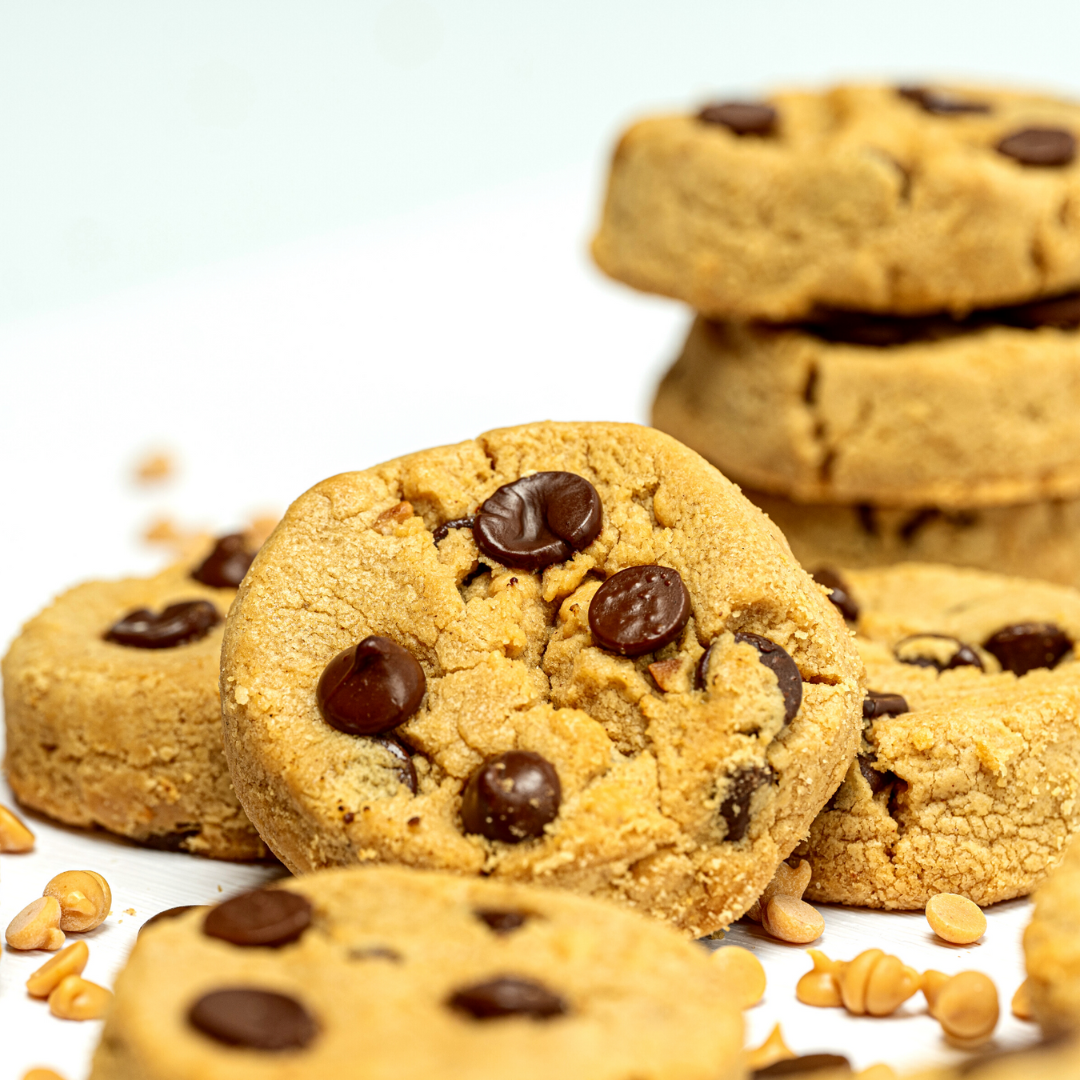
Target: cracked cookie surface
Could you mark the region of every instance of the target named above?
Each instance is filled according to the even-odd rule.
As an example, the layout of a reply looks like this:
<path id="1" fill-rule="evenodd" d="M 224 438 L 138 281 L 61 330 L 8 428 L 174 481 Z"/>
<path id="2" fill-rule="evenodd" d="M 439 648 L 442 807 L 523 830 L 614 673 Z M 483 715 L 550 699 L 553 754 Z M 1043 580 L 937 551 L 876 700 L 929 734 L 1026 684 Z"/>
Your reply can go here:
<path id="1" fill-rule="evenodd" d="M 239 796 L 272 850 L 295 871 L 378 860 L 548 884 L 621 901 L 701 935 L 728 924 L 752 903 L 841 779 L 858 739 L 860 664 L 843 622 L 791 556 L 780 534 L 712 466 L 662 433 L 631 425 L 545 423 L 491 432 L 475 441 L 429 450 L 322 482 L 294 503 L 246 577 L 226 628 L 222 675 L 226 751 Z M 468 519 L 500 489 L 543 471 L 575 474 L 594 486 L 603 509 L 598 531 L 588 545 L 538 571 L 507 566 L 479 547 Z M 407 648 L 423 668 L 427 688 L 421 706 L 387 737 L 350 735 L 322 720 L 316 688 L 330 660 L 373 634 Z M 628 569 L 651 568 L 636 588 L 666 590 L 673 570 L 688 594 L 688 606 L 648 653 L 622 655 L 593 641 L 591 603 L 601 587 L 610 595 Z M 462 793 L 487 766 L 530 770 L 550 805 L 553 787 L 520 752 L 542 758 L 558 774 L 558 813 L 507 842 L 463 827 Z M 789 694 L 751 639 L 736 640 L 738 633 L 757 634 L 787 651 L 801 675 L 801 703 L 789 723 Z M 408 750 L 415 785 L 392 748 Z M 487 798 L 499 776 L 485 776 Z"/>
<path id="2" fill-rule="evenodd" d="M 1057 862 L 1080 824 L 1080 668 L 1072 646 L 1080 637 L 1080 592 L 1046 583 L 926 564 L 904 564 L 891 569 L 840 571 L 850 599 L 858 606 L 858 645 L 864 660 L 869 693 L 862 747 L 841 788 L 815 821 L 799 854 L 811 861 L 813 877 L 806 895 L 809 899 L 891 909 L 922 909 L 934 893 L 957 892 L 982 906 L 1030 892 Z"/>
<path id="3" fill-rule="evenodd" d="M 601 224 L 593 245 L 594 259 L 607 274 L 636 288 L 677 298 L 711 318 L 801 319 L 819 306 L 901 313 L 972 310 L 1066 290 L 1080 284 L 1080 160 L 1065 154 L 1026 164 L 999 149 L 1010 134 L 1032 128 L 1055 129 L 1066 143 L 1080 134 L 1080 106 L 1036 94 L 977 88 L 954 88 L 954 97 L 987 106 L 983 111 L 930 111 L 892 86 L 840 86 L 822 93 L 782 92 L 769 97 L 777 119 L 770 132 L 740 134 L 725 125 L 685 114 L 644 119 L 624 133 L 615 151 Z"/>

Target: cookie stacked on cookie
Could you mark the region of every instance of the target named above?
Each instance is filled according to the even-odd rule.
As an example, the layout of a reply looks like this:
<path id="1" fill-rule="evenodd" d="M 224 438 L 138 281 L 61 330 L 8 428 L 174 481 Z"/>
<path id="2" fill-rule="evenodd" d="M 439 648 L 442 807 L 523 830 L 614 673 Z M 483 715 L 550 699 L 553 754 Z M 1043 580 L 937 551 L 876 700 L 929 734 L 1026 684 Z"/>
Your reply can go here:
<path id="1" fill-rule="evenodd" d="M 1080 106 L 1030 93 L 852 85 L 822 93 L 780 93 L 767 103 L 711 105 L 696 115 L 647 119 L 627 131 L 617 149 L 594 255 L 605 272 L 634 286 L 685 300 L 700 312 L 681 355 L 658 389 L 652 422 L 696 449 L 747 488 L 783 529 L 802 561 L 872 565 L 910 559 L 959 563 L 1080 583 L 1080 429 L 1073 420 L 1080 402 Z"/>

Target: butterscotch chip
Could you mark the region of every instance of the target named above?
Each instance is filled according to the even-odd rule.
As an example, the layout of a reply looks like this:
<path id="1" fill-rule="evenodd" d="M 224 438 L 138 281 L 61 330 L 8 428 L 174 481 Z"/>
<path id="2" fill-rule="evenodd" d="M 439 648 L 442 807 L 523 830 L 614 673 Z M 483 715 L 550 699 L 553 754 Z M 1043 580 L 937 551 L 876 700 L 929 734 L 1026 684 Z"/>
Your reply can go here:
<path id="1" fill-rule="evenodd" d="M 809 904 L 793 896 L 778 894 L 769 899 L 763 910 L 762 925 L 770 935 L 784 941 L 803 944 L 817 940 L 824 931 L 824 917 Z"/>
<path id="2" fill-rule="evenodd" d="M 936 993 L 931 1011 L 947 1034 L 959 1040 L 967 1042 L 986 1039 L 992 1034 L 999 1016 L 999 1007 L 997 989 L 991 979 L 981 972 L 964 971 L 947 980 Z"/>
<path id="3" fill-rule="evenodd" d="M 55 897 L 59 901 L 61 909 L 60 928 L 67 932 L 83 932 L 91 930 L 102 923 L 109 913 L 111 906 L 111 890 L 104 877 L 93 871 L 67 871 L 53 877 L 43 891 L 43 895 Z"/>
<path id="4" fill-rule="evenodd" d="M 164 451 L 153 451 L 142 457 L 136 464 L 134 472 L 135 479 L 139 482 L 145 484 L 159 483 L 172 477 L 176 468 L 176 464 L 172 455 Z"/>
<path id="5" fill-rule="evenodd" d="M 748 1051 L 746 1055 L 746 1065 L 752 1071 L 763 1069 L 779 1061 L 793 1059 L 798 1056 L 785 1042 L 779 1022 L 773 1028 L 766 1040 L 759 1046 Z"/>
<path id="6" fill-rule="evenodd" d="M 778 867 L 772 879 L 759 898 L 747 913 L 747 917 L 759 923 L 762 919 L 762 909 L 773 896 L 782 894 L 801 900 L 811 878 L 811 866 L 806 860 L 800 859 L 793 864 L 789 861 L 782 862 Z"/>
<path id="7" fill-rule="evenodd" d="M 34 834 L 29 830 L 18 816 L 4 806 L 0 806 L 0 853 L 22 853 L 32 850 L 34 843 Z"/>
<path id="8" fill-rule="evenodd" d="M 850 1013 L 858 1015 L 888 1016 L 920 989 L 921 979 L 917 972 L 903 964 L 897 957 L 886 954 L 880 948 L 865 951 L 843 966 L 836 976 L 843 1003 Z"/>
<path id="9" fill-rule="evenodd" d="M 832 960 L 820 950 L 811 948 L 808 952 L 814 965 L 811 971 L 801 976 L 796 986 L 796 998 L 802 1003 L 816 1007 L 835 1007 L 843 1004 L 838 977 L 845 964 Z"/>
<path id="10" fill-rule="evenodd" d="M 1022 1020 L 1030 1020 L 1034 1019 L 1030 992 L 1029 981 L 1025 979 L 1018 987 L 1011 1000 L 1011 1011 L 1013 1015 Z"/>
<path id="11" fill-rule="evenodd" d="M 713 953 L 713 963 L 721 968 L 738 997 L 742 1008 L 748 1008 L 758 1003 L 763 996 L 766 988 L 766 973 L 760 961 L 750 950 L 734 945 L 722 946 Z"/>
<path id="12" fill-rule="evenodd" d="M 69 975 L 58 984 L 50 994 L 48 1000 L 50 1011 L 57 1018 L 81 1021 L 101 1018 L 105 1013 L 112 998 L 112 992 L 77 975 Z"/>
<path id="13" fill-rule="evenodd" d="M 926 906 L 925 913 L 928 922 L 939 938 L 954 944 L 969 944 L 978 940 L 986 932 L 987 922 L 985 916 L 977 905 L 965 897 L 956 894 L 942 893 L 931 897 Z"/>
<path id="14" fill-rule="evenodd" d="M 48 1068 L 37 1067 L 30 1069 L 23 1074 L 22 1080 L 65 1080 L 62 1076 L 53 1070 Z"/>
<path id="15" fill-rule="evenodd" d="M 60 927 L 61 910 L 59 902 L 53 897 L 46 896 L 33 901 L 15 916 L 7 928 L 5 938 L 8 945 L 13 949 L 22 950 L 42 949 L 54 952 L 64 944 L 65 936 Z"/>
<path id="16" fill-rule="evenodd" d="M 81 975 L 89 958 L 89 948 L 85 941 L 77 941 L 63 949 L 30 976 L 26 983 L 28 994 L 38 998 L 47 998 L 54 988 L 69 975 Z"/>

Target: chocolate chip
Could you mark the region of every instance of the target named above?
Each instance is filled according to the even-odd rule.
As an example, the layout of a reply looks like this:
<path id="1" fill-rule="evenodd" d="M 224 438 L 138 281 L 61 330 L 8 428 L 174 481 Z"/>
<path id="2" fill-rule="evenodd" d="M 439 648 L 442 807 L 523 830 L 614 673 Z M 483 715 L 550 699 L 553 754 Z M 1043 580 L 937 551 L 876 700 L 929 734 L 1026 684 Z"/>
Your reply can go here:
<path id="1" fill-rule="evenodd" d="M 442 524 L 435 529 L 433 533 L 433 542 L 437 545 L 446 537 L 451 529 L 466 528 L 472 530 L 475 520 L 473 517 L 463 517 L 450 520 Z"/>
<path id="2" fill-rule="evenodd" d="M 871 348 L 886 348 L 927 340 L 937 340 L 961 333 L 965 326 L 959 321 L 943 315 L 910 317 L 873 314 L 832 309 L 819 310 L 808 320 L 800 325 L 803 330 L 832 343 L 854 345 Z"/>
<path id="3" fill-rule="evenodd" d="M 217 938 L 238 946 L 279 947 L 297 940 L 310 925 L 313 907 L 306 897 L 286 889 L 257 889 L 240 894 L 210 909 L 203 923 L 204 936 Z"/>
<path id="4" fill-rule="evenodd" d="M 1029 622 L 1006 626 L 992 635 L 983 644 L 983 648 L 997 659 L 1003 669 L 1019 676 L 1037 668 L 1054 668 L 1073 647 L 1073 642 L 1057 624 L 1042 622 Z"/>
<path id="5" fill-rule="evenodd" d="M 977 113 L 983 114 L 991 112 L 991 105 L 986 102 L 961 97 L 951 93 L 918 86 L 904 86 L 898 88 L 897 92 L 900 96 L 917 104 L 925 111 L 933 115 L 951 115 Z"/>
<path id="6" fill-rule="evenodd" d="M 407 787 L 414 796 L 417 792 L 418 782 L 416 770 L 410 755 L 407 750 L 398 740 L 388 736 L 377 736 L 372 739 L 382 746 L 394 756 L 398 763 L 395 768 L 401 783 Z"/>
<path id="7" fill-rule="evenodd" d="M 546 1019 L 565 1014 L 568 1010 L 565 1001 L 542 984 L 533 980 L 504 975 L 456 990 L 446 1002 L 451 1008 L 466 1013 L 478 1020 L 488 1020 L 511 1016 L 526 1016 L 536 1019 Z"/>
<path id="8" fill-rule="evenodd" d="M 198 909 L 199 905 L 183 905 L 163 910 L 157 913 L 146 920 L 139 929 L 138 935 L 140 935 L 149 927 L 157 923 L 167 921 L 181 916 L 190 911 Z"/>
<path id="9" fill-rule="evenodd" d="M 830 590 L 829 599 L 838 609 L 847 621 L 857 621 L 859 614 L 859 608 L 851 593 L 850 587 L 838 572 L 829 567 L 820 567 L 811 574 L 814 581 Z"/>
<path id="10" fill-rule="evenodd" d="M 872 794 L 876 794 L 894 784 L 898 778 L 892 771 L 879 771 L 873 767 L 873 763 L 877 761 L 876 755 L 859 753 L 856 758 L 861 774 L 870 787 Z"/>
<path id="11" fill-rule="evenodd" d="M 657 650 L 677 638 L 685 626 L 691 614 L 690 597 L 678 572 L 672 568 L 655 565 L 643 565 L 628 568 L 615 574 L 604 582 L 593 596 L 588 615 L 591 632 L 597 643 L 605 649 L 631 657 Z"/>
<path id="12" fill-rule="evenodd" d="M 727 793 L 719 808 L 719 815 L 727 824 L 726 840 L 734 842 L 741 840 L 745 836 L 750 818 L 750 804 L 752 796 L 758 789 L 771 781 L 774 775 L 772 769 L 766 766 L 755 766 L 741 769 L 732 775 L 728 781 Z"/>
<path id="13" fill-rule="evenodd" d="M 798 711 L 802 698 L 802 679 L 796 664 L 788 653 L 781 646 L 762 636 L 753 633 L 739 632 L 734 635 L 735 641 L 752 645 L 758 651 L 760 661 L 776 675 L 778 685 L 783 697 L 785 708 L 784 724 L 790 723 Z"/>
<path id="14" fill-rule="evenodd" d="M 984 670 L 983 662 L 971 646 L 952 636 L 943 634 L 926 633 L 907 636 L 896 643 L 893 650 L 894 655 L 899 662 L 922 667 L 931 667 L 940 672 L 965 667 L 974 667 L 981 671 Z M 931 643 L 938 641 L 950 642 L 956 645 L 955 650 L 946 661 L 933 654 Z M 918 642 L 925 643 L 925 651 L 919 651 Z M 902 655 L 902 649 L 908 645 L 907 655 Z"/>
<path id="15" fill-rule="evenodd" d="M 228 1045 L 260 1050 L 277 1051 L 303 1048 L 313 1040 L 317 1032 L 315 1021 L 303 1006 L 293 998 L 282 994 L 249 987 L 221 989 L 204 995 L 189 1009 L 188 1018 L 191 1025 L 208 1036 Z"/>
<path id="16" fill-rule="evenodd" d="M 999 309 L 998 316 L 1002 322 L 1027 329 L 1034 329 L 1045 327 L 1060 329 L 1073 329 L 1080 328 L 1080 291 L 1069 294 L 1019 305 L 1008 308 Z"/>
<path id="17" fill-rule="evenodd" d="M 213 604 L 205 600 L 196 600 L 169 605 L 158 615 L 143 607 L 130 612 L 117 621 L 103 636 L 106 641 L 133 648 L 156 649 L 170 648 L 202 639 L 222 619 Z"/>
<path id="18" fill-rule="evenodd" d="M 1050 167 L 1070 165 L 1074 159 L 1076 151 L 1076 139 L 1072 133 L 1061 128 L 1043 127 L 1032 127 L 1017 131 L 1003 138 L 996 146 L 998 152 L 1024 165 Z"/>
<path id="19" fill-rule="evenodd" d="M 825 1070 L 852 1072 L 849 1059 L 842 1055 L 818 1053 L 780 1060 L 770 1065 L 755 1070 L 751 1075 L 751 1080 L 757 1080 L 766 1078 L 799 1075 Z"/>
<path id="20" fill-rule="evenodd" d="M 525 924 L 527 917 L 525 913 L 519 911 L 492 909 L 477 909 L 475 914 L 497 934 L 506 934 L 518 929 Z"/>
<path id="21" fill-rule="evenodd" d="M 512 750 L 487 759 L 468 781 L 462 795 L 461 815 L 465 831 L 508 843 L 515 843 L 542 835 L 545 826 L 557 816 L 561 799 L 561 785 L 555 767 L 539 754 L 529 751 Z"/>
<path id="22" fill-rule="evenodd" d="M 536 570 L 570 558 L 573 552 L 588 547 L 599 533 L 602 523 L 602 504 L 596 489 L 584 478 L 571 472 L 539 472 L 501 487 L 481 505 L 473 526 L 474 539 L 482 552 L 507 566 L 529 570 Z"/>
<path id="23" fill-rule="evenodd" d="M 190 574 L 193 579 L 211 587 L 220 588 L 235 588 L 240 585 L 254 558 L 254 554 L 247 546 L 246 540 L 243 534 L 238 533 L 224 536 L 219 539 L 208 557 Z"/>
<path id="24" fill-rule="evenodd" d="M 777 109 L 767 104 L 750 102 L 727 102 L 704 106 L 698 114 L 698 119 L 704 122 L 724 126 L 739 136 L 752 135 L 767 136 L 775 133 L 778 117 Z"/>
<path id="25" fill-rule="evenodd" d="M 317 700 L 323 718 L 338 730 L 355 735 L 380 735 L 401 724 L 419 708 L 427 685 L 423 669 L 410 652 L 387 637 L 372 635 L 334 657 L 326 667 L 318 683 Z"/>
<path id="26" fill-rule="evenodd" d="M 900 694 L 867 690 L 862 706 L 862 716 L 864 721 L 871 721 L 882 717 L 899 715 L 909 711 L 909 707 L 904 697 Z"/>

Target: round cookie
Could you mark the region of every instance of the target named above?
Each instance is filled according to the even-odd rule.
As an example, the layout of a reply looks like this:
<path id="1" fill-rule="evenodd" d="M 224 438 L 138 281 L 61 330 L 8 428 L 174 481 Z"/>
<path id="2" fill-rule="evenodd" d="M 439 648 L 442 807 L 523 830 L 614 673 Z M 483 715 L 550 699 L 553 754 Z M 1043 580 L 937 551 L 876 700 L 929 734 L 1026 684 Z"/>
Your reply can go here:
<path id="1" fill-rule="evenodd" d="M 701 935 L 728 924 L 752 903 L 842 778 L 858 739 L 861 671 L 857 654 L 838 615 L 792 558 L 780 534 L 713 467 L 666 435 L 630 424 L 542 423 L 504 430 L 324 481 L 295 502 L 257 558 L 230 614 L 223 651 L 222 684 L 226 750 L 237 793 L 268 845 L 294 871 L 378 861 L 543 883 L 622 901 Z M 422 702 L 414 714 L 391 702 L 414 700 L 417 661 L 425 680 Z M 349 677 L 369 687 L 371 709 L 350 692 Z"/>
<path id="2" fill-rule="evenodd" d="M 783 532 L 800 563 L 811 568 L 826 564 L 860 567 L 886 566 L 901 562 L 930 562 L 966 566 L 1013 576 L 1035 577 L 1080 588 L 1080 498 L 1042 501 L 1005 506 L 952 511 L 931 507 L 912 509 L 885 509 L 870 505 L 804 504 L 746 489 L 747 498 L 763 509 Z"/>
<path id="3" fill-rule="evenodd" d="M 834 318 L 808 326 L 771 327 L 757 324 L 695 322 L 679 359 L 660 383 L 653 406 L 653 424 L 686 443 L 740 483 L 802 503 L 871 503 L 880 507 L 966 509 L 1080 495 L 1080 333 L 1080 293 L 1051 308 L 1047 304 L 985 312 L 964 322 L 948 319 Z M 1041 307 L 1050 321 L 1037 328 L 1015 324 L 1036 322 Z"/>
<path id="4" fill-rule="evenodd" d="M 1039 1043 L 1016 1050 L 992 1050 L 980 1052 L 956 1066 L 942 1066 L 909 1075 L 905 1080 L 1073 1080 L 1080 1072 L 1080 1042 L 1067 1039 L 1046 1039 Z"/>
<path id="5" fill-rule="evenodd" d="M 267 852 L 235 796 L 222 751 L 218 670 L 224 619 L 251 556 L 236 535 L 224 538 L 196 559 L 175 564 L 154 577 L 87 582 L 65 592 L 25 625 L 2 662 L 6 736 L 5 771 L 16 798 L 24 805 L 70 825 L 101 827 L 146 844 L 229 860 L 263 857 Z"/>
<path id="6" fill-rule="evenodd" d="M 1080 164 L 1075 155 L 1075 137 L 1080 131 L 1080 106 L 1036 94 L 978 88 L 905 92 L 893 87 L 854 84 L 817 93 L 787 92 L 772 94 L 756 125 L 732 115 L 731 106 L 642 120 L 624 133 L 614 153 L 602 220 L 592 248 L 595 260 L 607 274 L 636 288 L 677 298 L 711 318 L 794 320 L 823 307 L 908 314 L 947 310 L 959 313 L 1068 290 L 1080 284 Z M 1034 128 L 1052 133 L 1010 139 Z M 970 108 L 938 108 L 944 100 Z"/>
<path id="7" fill-rule="evenodd" d="M 92 1067 L 91 1080 L 240 1080 L 281 1077 L 296 1080 L 354 1075 L 357 1061 L 371 1080 L 442 1076 L 482 1080 L 496 1074 L 547 1080 L 553 1068 L 590 1080 L 734 1080 L 744 1076 L 741 1012 L 727 980 L 705 950 L 659 924 L 600 902 L 542 889 L 387 867 L 322 872 L 164 921 L 143 934 L 116 983 L 115 996 Z"/>
<path id="8" fill-rule="evenodd" d="M 934 893 L 957 892 L 982 906 L 1029 893 L 1056 863 L 1080 824 L 1080 667 L 1072 647 L 1080 637 L 1080 592 L 1046 583 L 924 564 L 903 564 L 893 568 L 840 572 L 845 608 L 857 607 L 858 644 L 865 663 L 868 692 L 863 743 L 843 785 L 813 824 L 799 853 L 810 861 L 813 873 L 806 899 L 891 909 L 922 909 Z"/>

